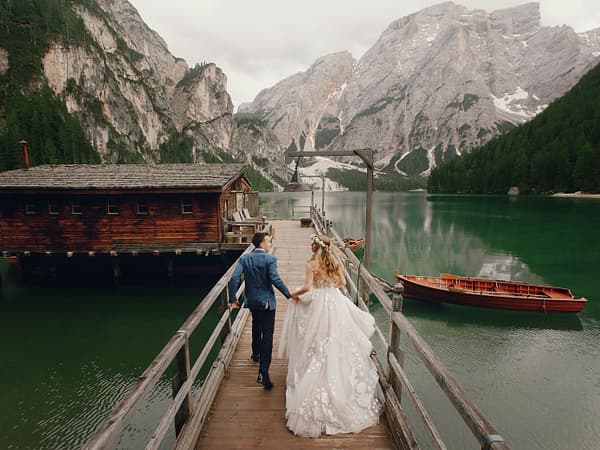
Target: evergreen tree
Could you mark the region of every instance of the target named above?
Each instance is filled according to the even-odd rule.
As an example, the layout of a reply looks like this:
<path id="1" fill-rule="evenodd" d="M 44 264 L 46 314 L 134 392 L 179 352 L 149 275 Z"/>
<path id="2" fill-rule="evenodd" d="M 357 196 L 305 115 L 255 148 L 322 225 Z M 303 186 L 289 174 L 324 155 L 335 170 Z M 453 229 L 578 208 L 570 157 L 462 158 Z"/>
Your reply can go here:
<path id="1" fill-rule="evenodd" d="M 489 142 L 483 146 L 441 165 L 432 171 L 427 184 L 429 192 L 506 193 L 511 186 L 518 186 L 522 192 L 541 193 L 559 191 L 577 191 L 600 192 L 600 86 L 600 64 L 586 74 L 572 90 L 549 106 L 546 110 L 531 121 Z"/>

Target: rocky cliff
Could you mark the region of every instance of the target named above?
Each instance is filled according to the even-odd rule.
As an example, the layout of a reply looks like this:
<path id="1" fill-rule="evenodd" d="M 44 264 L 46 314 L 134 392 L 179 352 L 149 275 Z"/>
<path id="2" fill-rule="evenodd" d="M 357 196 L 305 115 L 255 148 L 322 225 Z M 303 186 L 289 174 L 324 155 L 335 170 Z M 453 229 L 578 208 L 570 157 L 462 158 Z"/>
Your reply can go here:
<path id="1" fill-rule="evenodd" d="M 317 148 L 347 149 L 369 147 L 376 151 L 377 165 L 383 169 L 403 174 L 426 174 L 437 164 L 458 155 L 535 116 L 551 102 L 566 92 L 600 59 L 599 29 L 577 34 L 571 27 L 541 27 L 539 5 L 534 3 L 488 13 L 482 10 L 473 10 L 448 2 L 431 7 L 392 22 L 373 46 L 354 65 L 351 55 L 346 52 L 320 58 L 306 73 L 294 75 L 261 92 L 252 103 L 240 106 L 240 111 L 254 114 L 275 132 L 284 148 L 291 145 L 310 150 Z"/>
<path id="2" fill-rule="evenodd" d="M 53 43 L 43 58 L 44 75 L 55 94 L 65 97 L 68 111 L 76 114 L 84 126 L 90 140 L 106 161 L 116 161 L 120 152 L 127 151 L 148 161 L 157 158 L 155 150 L 175 132 L 192 137 L 194 152 L 230 149 L 234 125 L 232 114 L 233 106 L 227 91 L 227 80 L 225 74 L 213 64 L 202 64 L 190 69 L 185 61 L 171 55 L 163 39 L 145 24 L 134 7 L 125 0 L 97 0 L 96 5 L 88 1 L 88 6 L 73 4 L 76 13 L 83 19 L 89 38 L 66 46 L 62 41 Z"/>

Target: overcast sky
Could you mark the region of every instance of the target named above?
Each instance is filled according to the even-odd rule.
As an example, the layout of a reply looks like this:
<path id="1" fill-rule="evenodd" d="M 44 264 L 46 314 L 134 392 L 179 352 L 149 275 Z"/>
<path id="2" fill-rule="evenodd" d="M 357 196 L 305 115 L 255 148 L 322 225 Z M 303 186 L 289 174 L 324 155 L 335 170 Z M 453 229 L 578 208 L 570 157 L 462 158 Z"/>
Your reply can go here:
<path id="1" fill-rule="evenodd" d="M 162 36 L 174 56 L 184 58 L 190 66 L 202 61 L 213 62 L 224 71 L 228 79 L 228 91 L 236 108 L 240 103 L 252 101 L 258 92 L 297 72 L 304 71 L 320 56 L 348 49 L 356 60 L 372 45 L 391 22 L 441 1 L 399 0 L 307 0 L 299 1 L 273 0 L 129 0 L 137 9 L 145 22 Z M 600 27 L 600 0 L 540 0 L 541 22 L 543 26 L 571 25 L 578 33 Z M 482 9 L 488 11 L 519 5 L 528 2 L 509 0 L 464 0 L 454 2 L 472 9 Z"/>

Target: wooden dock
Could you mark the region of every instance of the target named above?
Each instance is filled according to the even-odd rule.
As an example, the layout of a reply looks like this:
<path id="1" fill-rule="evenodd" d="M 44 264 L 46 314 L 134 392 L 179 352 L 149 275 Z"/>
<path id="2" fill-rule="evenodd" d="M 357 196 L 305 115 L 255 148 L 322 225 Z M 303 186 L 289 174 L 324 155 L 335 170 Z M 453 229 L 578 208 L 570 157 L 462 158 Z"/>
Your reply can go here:
<path id="1" fill-rule="evenodd" d="M 385 398 L 385 412 L 380 423 L 360 433 L 320 437 L 316 439 L 297 437 L 287 429 L 285 415 L 285 385 L 287 365 L 285 360 L 277 358 L 277 346 L 288 302 L 279 293 L 275 328 L 274 357 L 270 372 L 275 387 L 267 392 L 256 381 L 258 367 L 250 361 L 251 347 L 251 320 L 247 308 L 232 316 L 228 307 L 228 284 L 235 267 L 235 262 L 208 293 L 83 446 L 83 450 L 104 450 L 117 447 L 120 436 L 143 401 L 149 396 L 169 367 L 174 364 L 176 372 L 172 380 L 174 397 L 145 445 L 146 450 L 158 450 L 168 445 L 165 439 L 174 425 L 176 450 L 215 448 L 220 449 L 263 448 L 267 449 L 344 448 L 419 450 L 422 446 L 439 450 L 448 450 L 446 445 L 403 368 L 404 347 L 410 346 L 461 417 L 483 450 L 508 450 L 509 446 L 467 394 L 402 312 L 402 285 L 395 285 L 390 296 L 350 249 L 344 247 L 342 239 L 316 208 L 311 208 L 310 216 L 316 229 L 334 239 L 347 257 L 341 261 L 350 296 L 366 311 L 373 295 L 390 317 L 386 332 L 376 325 L 374 340 L 386 351 L 371 357 L 378 371 Z M 274 248 L 280 274 L 291 290 L 303 284 L 305 263 L 310 255 L 310 235 L 315 232 L 313 228 L 302 228 L 298 220 L 278 220 L 273 223 Z M 197 358 L 191 360 L 189 338 L 202 323 L 212 306 L 218 306 L 221 316 Z M 198 392 L 193 390 L 203 367 L 210 360 L 211 367 Z M 413 431 L 415 420 L 428 434 L 418 441 Z M 406 417 L 403 402 L 410 402 L 417 414 L 413 417 Z M 213 361 L 208 359 L 212 348 L 220 341 L 220 352 Z"/>
<path id="2" fill-rule="evenodd" d="M 256 381 L 258 366 L 251 362 L 251 318 L 247 320 L 239 343 L 234 353 L 230 367 L 213 403 L 196 448 L 201 449 L 245 449 L 250 448 L 273 449 L 340 448 L 389 449 L 393 448 L 383 417 L 379 425 L 371 427 L 359 434 L 349 434 L 330 436 L 323 436 L 317 439 L 297 437 L 287 429 L 285 415 L 285 387 L 287 368 L 287 360 L 277 358 L 278 342 L 288 302 L 277 290 L 277 307 L 273 354 L 273 359 L 270 372 L 274 387 L 271 391 L 265 391 Z M 291 291 L 304 283 L 304 268 L 306 260 L 310 257 L 310 235 L 315 232 L 313 228 L 302 228 L 299 221 L 284 220 L 273 222 L 275 255 L 277 256 L 279 273 Z"/>

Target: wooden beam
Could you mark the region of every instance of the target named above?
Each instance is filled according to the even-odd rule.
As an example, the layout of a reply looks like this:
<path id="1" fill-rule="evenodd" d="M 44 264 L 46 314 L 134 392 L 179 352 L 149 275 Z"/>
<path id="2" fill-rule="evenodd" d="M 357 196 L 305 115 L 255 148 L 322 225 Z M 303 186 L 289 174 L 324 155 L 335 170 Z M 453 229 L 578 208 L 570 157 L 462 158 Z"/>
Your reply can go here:
<path id="1" fill-rule="evenodd" d="M 367 166 L 367 182 L 365 222 L 365 249 L 364 264 L 367 269 L 370 269 L 371 228 L 372 203 L 373 179 L 374 162 L 373 159 L 374 151 L 368 147 L 364 149 L 357 149 L 348 151 L 344 150 L 317 151 L 297 152 L 290 152 L 286 155 L 290 157 L 303 157 L 326 156 L 359 156 Z"/>
<path id="2" fill-rule="evenodd" d="M 185 332 L 178 332 L 171 339 L 151 364 L 138 379 L 132 388 L 128 390 L 125 396 L 113 410 L 113 411 L 94 434 L 91 440 L 84 444 L 83 449 L 87 450 L 112 448 L 119 436 L 120 432 L 126 424 L 127 420 L 134 411 L 136 407 L 151 391 L 160 377 L 169 366 L 170 363 L 185 343 Z"/>
<path id="3" fill-rule="evenodd" d="M 490 436 L 499 436 L 495 429 L 479 409 L 468 397 L 449 371 L 404 315 L 399 312 L 392 312 L 391 317 L 397 326 L 405 332 L 413 347 L 440 387 L 450 400 L 463 419 L 483 448 L 486 446 L 491 449 L 507 449 L 509 448 L 504 441 L 494 441 L 491 445 L 488 441 Z"/>

